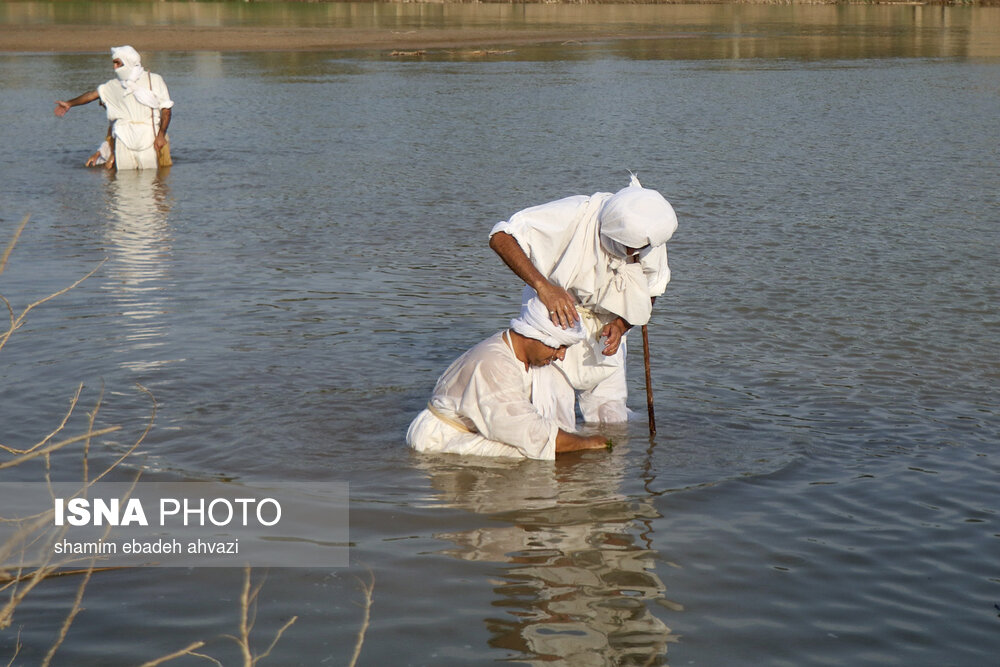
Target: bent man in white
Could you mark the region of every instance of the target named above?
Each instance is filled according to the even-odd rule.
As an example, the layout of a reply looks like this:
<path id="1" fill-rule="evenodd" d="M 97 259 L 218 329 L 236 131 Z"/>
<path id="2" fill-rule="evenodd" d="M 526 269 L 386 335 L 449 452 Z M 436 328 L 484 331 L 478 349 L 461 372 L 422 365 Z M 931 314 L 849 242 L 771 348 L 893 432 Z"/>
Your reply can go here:
<path id="1" fill-rule="evenodd" d="M 106 108 L 110 129 L 111 155 L 104 166 L 121 170 L 132 169 L 154 169 L 158 168 L 157 155 L 167 142 L 167 132 L 174 103 L 161 76 L 143 69 L 138 52 L 129 45 L 110 49 L 116 78 L 101 85 L 95 90 L 84 93 L 68 101 L 57 101 L 54 113 L 62 118 L 72 107 L 87 104 L 99 98 Z"/>
<path id="2" fill-rule="evenodd" d="M 580 436 L 544 415 L 532 404 L 533 384 L 539 376 L 556 372 L 548 364 L 563 357 L 568 346 L 581 341 L 584 334 L 580 325 L 564 329 L 551 323 L 543 304 L 535 299 L 524 303 L 519 317 L 511 320 L 511 328 L 496 334 L 476 345 L 451 364 L 438 381 L 427 407 L 412 422 L 407 433 L 407 443 L 417 451 L 552 460 L 557 453 L 605 447 L 605 440 L 600 436 Z"/>
<path id="3" fill-rule="evenodd" d="M 664 292 L 670 277 L 665 244 L 676 230 L 677 220 L 673 208 L 659 192 L 643 188 L 634 174 L 629 186 L 617 192 L 575 196 L 519 211 L 507 221 L 499 222 L 491 231 L 490 246 L 526 284 L 523 299 L 537 297 L 544 303 L 552 322 L 564 328 L 582 321 L 588 339 L 569 348 L 564 359 L 554 365 L 561 373 L 545 375 L 546 386 L 536 385 L 537 397 L 551 401 L 548 406 L 536 401 L 546 414 L 554 415 L 561 423 L 574 422 L 577 397 L 585 421 L 613 423 L 627 421 L 625 365 L 625 333 L 632 327 L 648 323 L 654 299 Z"/>

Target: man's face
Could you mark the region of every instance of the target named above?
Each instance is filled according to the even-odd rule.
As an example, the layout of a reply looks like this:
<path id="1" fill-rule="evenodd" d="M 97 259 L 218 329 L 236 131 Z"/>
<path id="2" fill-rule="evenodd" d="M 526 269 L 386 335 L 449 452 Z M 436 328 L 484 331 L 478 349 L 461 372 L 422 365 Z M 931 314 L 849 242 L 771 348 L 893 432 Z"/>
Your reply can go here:
<path id="1" fill-rule="evenodd" d="M 121 67 L 122 67 L 124 63 L 123 63 L 121 59 L 117 58 L 113 58 L 113 68 L 116 70 Z"/>
<path id="2" fill-rule="evenodd" d="M 548 365 L 557 359 L 560 360 L 564 359 L 567 347 L 552 348 L 537 340 L 526 338 L 525 353 L 528 358 L 528 365 L 539 367 Z"/>

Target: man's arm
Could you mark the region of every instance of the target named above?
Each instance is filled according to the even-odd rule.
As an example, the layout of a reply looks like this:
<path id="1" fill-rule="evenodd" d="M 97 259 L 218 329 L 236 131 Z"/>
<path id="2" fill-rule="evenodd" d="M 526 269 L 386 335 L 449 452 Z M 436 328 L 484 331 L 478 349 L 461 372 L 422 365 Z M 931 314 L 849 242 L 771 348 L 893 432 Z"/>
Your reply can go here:
<path id="1" fill-rule="evenodd" d="M 539 299 L 547 306 L 552 322 L 564 328 L 571 326 L 581 318 L 576 310 L 576 301 L 566 290 L 550 282 L 531 262 L 527 255 L 513 236 L 505 232 L 497 232 L 490 239 L 490 246 L 513 272 L 537 292 Z"/>
<path id="2" fill-rule="evenodd" d="M 599 449 L 607 447 L 606 439 L 600 435 L 582 436 L 559 429 L 556 439 L 556 443 L 555 450 L 557 454 L 561 453 L 591 449 Z"/>
<path id="3" fill-rule="evenodd" d="M 158 151 L 166 144 L 166 134 L 171 118 L 171 108 L 165 108 L 160 110 L 160 125 L 157 135 L 154 140 L 154 148 Z"/>
<path id="4" fill-rule="evenodd" d="M 99 98 L 98 90 L 93 90 L 84 93 L 68 101 L 56 101 L 56 106 L 54 112 L 57 117 L 64 117 L 71 107 L 87 104 Z"/>

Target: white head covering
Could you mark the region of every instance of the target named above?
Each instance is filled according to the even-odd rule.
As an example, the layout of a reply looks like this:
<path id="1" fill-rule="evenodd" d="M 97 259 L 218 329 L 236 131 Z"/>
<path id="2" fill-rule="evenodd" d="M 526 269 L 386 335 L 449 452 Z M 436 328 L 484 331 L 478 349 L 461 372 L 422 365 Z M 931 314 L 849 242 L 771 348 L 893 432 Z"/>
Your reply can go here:
<path id="1" fill-rule="evenodd" d="M 144 71 L 141 65 L 141 58 L 139 54 L 133 47 L 126 45 L 127 46 L 113 47 L 111 49 L 112 59 L 119 59 L 123 63 L 121 67 L 116 68 L 115 73 L 118 79 L 122 82 L 124 87 L 126 81 L 135 81 L 141 76 Z"/>
<path id="2" fill-rule="evenodd" d="M 136 101 L 145 106 L 156 109 L 162 108 L 161 102 L 155 93 L 147 87 L 143 86 L 140 80 L 146 71 L 141 64 L 141 58 L 138 52 L 131 46 L 111 47 L 112 59 L 120 59 L 123 65 L 115 70 L 116 76 L 125 90 L 125 95 L 134 94 Z"/>
<path id="3" fill-rule="evenodd" d="M 580 322 L 576 322 L 571 328 L 564 329 L 552 322 L 546 307 L 536 296 L 522 304 L 520 316 L 510 321 L 510 327 L 516 332 L 524 336 L 538 340 L 550 347 L 555 348 L 572 345 L 585 339 L 586 333 Z"/>
<path id="4" fill-rule="evenodd" d="M 629 186 L 618 191 L 605 202 L 599 214 L 601 236 L 605 240 L 610 240 L 627 247 L 640 248 L 647 246 L 655 247 L 665 244 L 671 237 L 677 227 L 677 219 L 673 208 L 659 192 L 642 187 L 636 176 L 632 174 Z"/>

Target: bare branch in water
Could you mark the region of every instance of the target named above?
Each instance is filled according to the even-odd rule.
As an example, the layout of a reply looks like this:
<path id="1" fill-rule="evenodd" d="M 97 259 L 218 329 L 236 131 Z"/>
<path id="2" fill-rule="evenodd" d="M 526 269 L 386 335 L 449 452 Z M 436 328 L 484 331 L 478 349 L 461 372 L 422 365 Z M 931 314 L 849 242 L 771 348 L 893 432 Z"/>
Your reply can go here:
<path id="1" fill-rule="evenodd" d="M 21 638 L 21 629 L 19 627 L 17 637 L 15 641 L 15 647 L 14 652 L 10 660 L 7 665 L 7 667 L 12 667 L 22 647 Z"/>
<path id="2" fill-rule="evenodd" d="M 28 313 L 36 307 L 68 292 L 78 286 L 83 282 L 94 275 L 108 260 L 105 258 L 92 270 L 84 276 L 68 286 L 41 299 L 30 304 L 23 309 L 20 315 L 13 319 L 9 329 L 4 333 L 0 335 L 0 349 L 2 349 L 15 331 L 22 326 Z"/>
<path id="3" fill-rule="evenodd" d="M 72 398 L 68 409 L 56 428 L 33 446 L 21 449 L 0 444 L 0 451 L 14 456 L 0 463 L 0 470 L 15 467 L 37 459 L 43 459 L 45 464 L 45 480 L 53 492 L 49 476 L 52 454 L 72 444 L 83 442 L 82 487 L 76 494 L 84 494 L 91 487 L 120 466 L 133 455 L 152 429 L 157 414 L 157 403 L 152 393 L 140 384 L 135 385 L 150 398 L 152 405 L 151 413 L 145 429 L 130 446 L 98 474 L 91 479 L 90 458 L 93 439 L 121 430 L 120 426 L 96 428 L 97 416 L 103 402 L 104 390 L 103 386 L 92 411 L 87 413 L 88 423 L 85 433 L 54 441 L 66 428 L 79 403 L 83 388 L 81 383 Z M 54 642 L 41 663 L 41 667 L 48 667 L 67 636 L 70 628 L 83 607 L 83 597 L 94 573 L 123 568 L 115 567 L 95 567 L 96 560 L 91 559 L 87 567 L 70 571 L 58 569 L 76 561 L 72 559 L 54 563 L 50 555 L 29 567 L 23 564 L 11 567 L 12 572 L 0 571 L 0 589 L 8 598 L 5 604 L 0 604 L 0 629 L 8 627 L 12 622 L 15 609 L 35 587 L 48 578 L 69 575 L 82 575 L 74 600 Z M 240 637 L 225 635 L 240 645 L 245 667 L 253 667 L 270 654 L 287 629 L 298 620 L 295 615 L 280 628 L 265 651 L 255 657 L 250 648 L 250 638 L 256 619 L 258 598 L 266 577 L 251 589 L 251 569 L 247 565 L 241 595 Z M 0 563 L 8 563 L 8 557 L 17 550 L 24 554 L 25 545 L 36 545 L 59 538 L 47 532 L 52 520 L 52 509 L 33 516 L 20 518 L 18 532 L 0 547 Z M 106 257 L 97 267 L 70 285 L 30 304 L 17 314 L 7 298 L 0 294 L 0 301 L 7 310 L 9 323 L 6 331 L 0 331 L 0 351 L 23 324 L 31 310 L 73 289 L 95 274 L 107 260 Z M 201 658 L 222 667 L 222 663 L 214 657 L 198 652 L 207 642 L 197 641 L 178 651 L 144 663 L 141 667 L 154 667 L 184 656 Z M 5 269 L 9 258 L 30 218 L 25 216 L 0 257 L 0 275 Z M 5 667 L 13 667 L 22 648 L 21 633 L 19 629 L 12 657 Z M 133 491 L 141 475 L 140 469 L 132 481 Z M 365 589 L 369 608 L 371 600 L 371 587 Z M 365 628 L 354 653 L 356 661 Z M 368 623 L 367 608 L 364 628 Z"/>
<path id="4" fill-rule="evenodd" d="M 187 647 L 176 652 L 151 661 L 143 663 L 140 667 L 155 667 L 171 660 L 188 655 L 196 655 L 199 657 L 206 657 L 193 652 L 203 646 L 206 642 L 200 641 L 193 643 Z"/>
<path id="5" fill-rule="evenodd" d="M 30 453 L 36 449 L 43 446 L 64 429 L 75 409 L 83 389 L 83 383 L 79 383 L 75 394 L 71 400 L 69 408 L 58 427 L 38 443 L 27 449 L 22 450 L 5 446 L 0 443 L 0 449 L 4 450 L 12 454 L 19 455 Z"/>
<path id="6" fill-rule="evenodd" d="M 349 667 L 355 667 L 360 655 L 364 641 L 366 632 L 370 623 L 370 612 L 373 602 L 373 594 L 375 583 L 375 577 L 373 572 L 369 571 L 371 578 L 367 584 L 359 578 L 358 580 L 365 597 L 363 622 L 357 638 L 352 657 L 349 663 Z"/>
<path id="7" fill-rule="evenodd" d="M 255 667 L 258 662 L 269 656 L 271 652 L 286 630 L 297 621 L 298 616 L 294 616 L 279 629 L 269 646 L 262 654 L 254 656 L 250 646 L 250 637 L 256 621 L 257 605 L 257 599 L 266 579 L 266 574 L 255 587 L 251 588 L 251 568 L 245 565 L 241 599 L 240 636 L 224 635 L 224 637 L 235 642 L 240 648 L 243 659 L 243 667 Z"/>
<path id="8" fill-rule="evenodd" d="M 30 215 L 26 215 L 22 220 L 0 258 L 0 274 L 2 274 L 5 269 L 9 257 L 18 241 L 20 236 L 27 224 L 30 218 Z"/>

